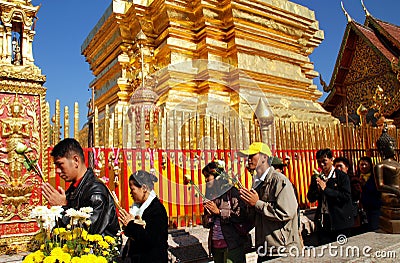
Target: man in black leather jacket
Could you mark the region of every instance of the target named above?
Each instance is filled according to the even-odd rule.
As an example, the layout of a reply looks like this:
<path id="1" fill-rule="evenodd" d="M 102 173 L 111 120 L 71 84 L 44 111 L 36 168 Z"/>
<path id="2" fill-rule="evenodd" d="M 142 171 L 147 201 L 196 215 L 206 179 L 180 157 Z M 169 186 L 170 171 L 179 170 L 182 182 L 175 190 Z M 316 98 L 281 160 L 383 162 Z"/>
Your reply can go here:
<path id="1" fill-rule="evenodd" d="M 58 205 L 63 207 L 65 211 L 70 208 L 78 210 L 82 207 L 92 207 L 93 211 L 90 218 L 91 222 L 89 230 L 89 234 L 100 234 L 104 235 L 115 236 L 119 230 L 119 225 L 114 202 L 112 197 L 105 185 L 95 176 L 91 168 L 86 168 L 83 150 L 78 141 L 69 137 L 59 142 L 53 149 L 51 153 L 56 167 L 56 171 L 62 179 L 71 184 L 67 191 L 59 186 L 57 190 L 47 182 L 42 184 L 42 194 L 48 200 L 49 204 L 53 206 Z M 65 214 L 59 222 L 61 226 L 66 226 L 70 220 Z"/>

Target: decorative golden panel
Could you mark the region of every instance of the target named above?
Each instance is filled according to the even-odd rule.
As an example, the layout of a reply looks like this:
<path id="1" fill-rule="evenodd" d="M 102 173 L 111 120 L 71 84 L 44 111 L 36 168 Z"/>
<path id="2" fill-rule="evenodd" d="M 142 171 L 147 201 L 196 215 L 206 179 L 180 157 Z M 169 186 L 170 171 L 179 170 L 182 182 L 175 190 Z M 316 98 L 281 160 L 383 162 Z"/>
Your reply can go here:
<path id="1" fill-rule="evenodd" d="M 388 67 L 387 63 L 379 56 L 377 55 L 375 51 L 366 44 L 363 39 L 358 38 L 356 45 L 356 50 L 355 50 L 353 58 L 349 72 L 346 77 L 345 83 L 352 83 L 361 81 L 370 77 L 375 77 L 387 71 Z"/>
<path id="2" fill-rule="evenodd" d="M 395 74 L 390 69 L 390 65 L 371 48 L 363 41 L 365 40 L 359 38 L 356 44 L 356 48 L 350 68 L 344 83 L 345 89 L 346 99 L 341 101 L 340 103 L 333 112 L 333 116 L 346 116 L 345 107 L 347 104 L 347 110 L 348 114 L 355 114 L 358 107 L 362 104 L 367 108 L 371 108 L 374 103 L 373 96 L 378 86 L 384 89 L 385 94 L 392 94 L 392 96 L 396 96 L 399 89 Z M 393 113 L 394 106 L 398 103 L 393 99 L 391 103 L 385 107 L 384 114 L 387 116 Z"/>

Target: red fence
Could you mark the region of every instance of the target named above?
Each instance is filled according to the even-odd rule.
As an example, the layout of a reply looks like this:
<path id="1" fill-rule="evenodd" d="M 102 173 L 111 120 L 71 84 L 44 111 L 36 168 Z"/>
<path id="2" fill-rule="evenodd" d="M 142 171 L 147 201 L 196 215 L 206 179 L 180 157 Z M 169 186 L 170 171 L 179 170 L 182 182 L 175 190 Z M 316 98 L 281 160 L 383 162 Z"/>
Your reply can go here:
<path id="1" fill-rule="evenodd" d="M 99 148 L 90 149 L 86 148 L 85 152 L 86 164 L 93 167 L 98 176 L 106 181 L 110 189 L 115 191 L 123 207 L 128 208 L 132 203 L 129 192 L 128 178 L 133 171 L 143 169 L 147 171 L 154 171 L 159 180 L 155 185 L 155 191 L 164 204 L 170 219 L 171 224 L 178 226 L 183 226 L 190 223 L 199 224 L 203 209 L 201 197 L 197 197 L 194 189 L 184 184 L 184 176 L 188 175 L 201 191 L 205 192 L 205 182 L 200 170 L 213 159 L 225 160 L 227 174 L 237 175 L 244 187 L 251 187 L 252 178 L 245 168 L 246 164 L 244 159 L 237 156 L 237 150 L 173 150 L 129 149 Z M 316 150 L 277 150 L 276 156 L 289 158 L 289 164 L 284 171 L 298 191 L 298 199 L 301 207 L 306 208 L 312 205 L 305 199 L 313 169 L 317 168 L 315 157 Z M 49 167 L 48 180 L 56 186 L 68 187 L 54 172 L 54 166 L 49 157 Z M 359 157 L 364 156 L 365 151 L 334 151 L 334 156 L 347 156 L 354 164 Z"/>

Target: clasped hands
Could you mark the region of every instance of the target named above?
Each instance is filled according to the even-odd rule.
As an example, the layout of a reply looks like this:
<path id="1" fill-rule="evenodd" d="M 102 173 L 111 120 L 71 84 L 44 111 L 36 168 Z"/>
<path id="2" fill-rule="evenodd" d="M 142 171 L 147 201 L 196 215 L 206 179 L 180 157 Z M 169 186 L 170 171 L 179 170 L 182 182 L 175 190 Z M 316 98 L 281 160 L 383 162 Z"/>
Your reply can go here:
<path id="1" fill-rule="evenodd" d="M 239 188 L 240 197 L 241 199 L 251 206 L 255 206 L 256 203 L 259 199 L 258 193 L 253 189 L 249 189 L 251 190 L 245 188 L 241 188 L 240 190 Z"/>
<path id="2" fill-rule="evenodd" d="M 62 206 L 67 205 L 67 201 L 65 193 L 65 191 L 62 187 L 58 186 L 56 190 L 50 183 L 46 182 L 47 183 L 43 183 L 41 187 L 43 196 L 47 199 L 48 203 L 52 206 Z"/>
<path id="3" fill-rule="evenodd" d="M 135 220 L 135 216 L 127 212 L 126 210 L 122 209 L 120 210 L 119 211 L 119 220 L 123 225 L 124 226 L 126 227 L 130 221 Z"/>
<path id="4" fill-rule="evenodd" d="M 320 178 L 318 177 L 316 178 L 317 184 L 320 188 L 323 192 L 324 191 L 326 187 L 326 182 Z"/>

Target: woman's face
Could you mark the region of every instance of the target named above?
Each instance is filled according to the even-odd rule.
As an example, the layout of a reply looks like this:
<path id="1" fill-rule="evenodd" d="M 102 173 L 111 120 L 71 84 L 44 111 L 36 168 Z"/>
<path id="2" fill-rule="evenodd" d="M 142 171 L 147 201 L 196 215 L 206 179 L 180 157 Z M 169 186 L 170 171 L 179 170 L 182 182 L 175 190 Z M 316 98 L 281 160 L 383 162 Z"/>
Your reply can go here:
<path id="1" fill-rule="evenodd" d="M 206 187 L 208 188 L 212 188 L 214 185 L 214 180 L 215 178 L 213 174 L 206 172 L 205 171 L 203 175 L 205 176 Z"/>
<path id="2" fill-rule="evenodd" d="M 130 192 L 131 196 L 135 203 L 143 204 L 146 200 L 146 192 L 145 187 L 137 187 L 134 183 L 134 181 L 130 180 L 129 182 Z"/>
<path id="3" fill-rule="evenodd" d="M 370 173 L 371 167 L 370 163 L 369 162 L 365 160 L 361 160 L 359 163 L 359 167 L 360 173 L 365 174 Z"/>

